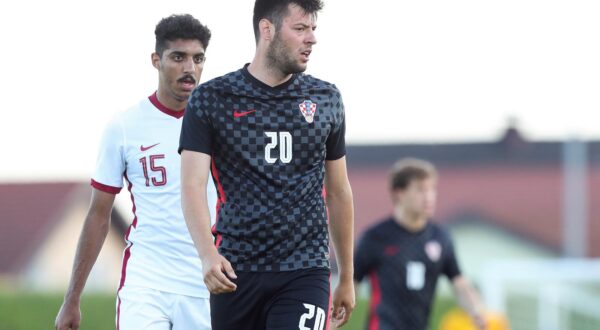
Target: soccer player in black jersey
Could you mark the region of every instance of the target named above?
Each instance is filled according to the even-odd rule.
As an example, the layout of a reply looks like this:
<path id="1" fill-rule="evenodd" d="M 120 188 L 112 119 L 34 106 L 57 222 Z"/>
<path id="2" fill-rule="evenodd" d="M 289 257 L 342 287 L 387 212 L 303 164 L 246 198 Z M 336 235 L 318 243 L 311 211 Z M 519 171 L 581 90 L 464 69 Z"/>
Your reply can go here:
<path id="1" fill-rule="evenodd" d="M 390 178 L 391 195 L 394 205 L 393 215 L 370 228 L 365 232 L 357 247 L 354 258 L 355 270 L 354 277 L 357 284 L 366 276 L 370 277 L 371 291 L 371 299 L 367 329 L 372 330 L 422 330 L 426 329 L 433 297 L 439 275 L 444 273 L 450 280 L 460 304 L 472 317 L 479 329 L 485 329 L 485 322 L 482 316 L 481 303 L 473 288 L 461 274 L 456 258 L 450 236 L 439 226 L 429 221 L 434 212 L 437 192 L 436 187 L 437 176 L 435 168 L 431 163 L 421 160 L 408 158 L 400 160 L 394 165 Z"/>
<path id="2" fill-rule="evenodd" d="M 187 224 L 202 260 L 205 283 L 211 292 L 211 316 L 213 329 L 324 329 L 328 326 L 330 307 L 335 325 L 340 326 L 346 322 L 354 308 L 353 264 L 353 212 L 352 193 L 347 176 L 345 154 L 345 114 L 340 92 L 335 85 L 304 74 L 314 45 L 317 12 L 322 8 L 321 0 L 256 0 L 253 21 L 257 47 L 253 61 L 239 70 L 214 79 L 200 86 L 192 93 L 184 118 L 179 147 L 182 157 L 182 204 Z M 207 176 L 205 172 L 210 168 L 218 192 L 217 221 L 211 233 L 205 191 Z M 339 285 L 330 296 L 329 231 L 336 252 L 339 274 Z"/>

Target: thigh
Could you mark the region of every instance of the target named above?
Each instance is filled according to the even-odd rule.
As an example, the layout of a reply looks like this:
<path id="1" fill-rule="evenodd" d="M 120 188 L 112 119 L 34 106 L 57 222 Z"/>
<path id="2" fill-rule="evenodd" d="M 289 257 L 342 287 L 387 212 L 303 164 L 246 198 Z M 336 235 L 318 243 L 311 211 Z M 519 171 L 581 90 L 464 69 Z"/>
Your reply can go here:
<path id="1" fill-rule="evenodd" d="M 210 313 L 210 305 L 209 298 L 203 298 L 179 295 L 177 295 L 173 313 L 171 318 L 173 325 L 173 330 L 186 330 L 190 329 L 205 330 L 211 330 Z"/>
<path id="2" fill-rule="evenodd" d="M 265 288 L 265 282 L 263 274 L 259 273 L 241 272 L 237 272 L 237 279 L 233 280 L 237 287 L 236 291 L 231 293 L 224 293 L 210 296 L 210 311 L 212 328 L 216 330 L 251 330 L 264 329 L 264 318 L 262 314 L 262 308 L 266 301 L 265 296 L 268 294 Z"/>
<path id="3" fill-rule="evenodd" d="M 296 329 L 305 330 L 322 330 L 327 328 L 327 322 L 329 322 L 330 292 L 330 274 L 328 269 L 308 269 L 290 272 L 289 277 L 285 284 L 267 305 L 266 328 L 270 330 Z"/>
<path id="4" fill-rule="evenodd" d="M 156 330 L 170 330 L 171 324 L 167 313 L 166 313 L 168 302 L 160 292 L 155 290 L 144 288 L 124 286 L 118 293 L 117 298 L 117 315 L 116 319 L 117 325 L 117 330 L 143 329 Z"/>

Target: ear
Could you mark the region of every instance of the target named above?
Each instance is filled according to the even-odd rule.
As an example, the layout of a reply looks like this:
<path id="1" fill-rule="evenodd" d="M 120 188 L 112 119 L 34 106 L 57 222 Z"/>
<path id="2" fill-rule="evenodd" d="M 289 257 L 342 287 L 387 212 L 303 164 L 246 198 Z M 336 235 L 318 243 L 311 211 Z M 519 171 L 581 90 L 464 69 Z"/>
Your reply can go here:
<path id="1" fill-rule="evenodd" d="M 391 193 L 391 198 L 394 204 L 395 204 L 399 203 L 402 199 L 403 195 L 403 190 L 399 189 L 392 189 L 390 193 Z"/>
<path id="2" fill-rule="evenodd" d="M 273 39 L 275 34 L 275 26 L 268 20 L 264 18 L 259 21 L 259 26 L 260 38 L 269 41 Z"/>
<path id="3" fill-rule="evenodd" d="M 157 52 L 153 52 L 151 56 L 152 65 L 158 70 L 160 70 L 161 63 L 161 59 Z"/>

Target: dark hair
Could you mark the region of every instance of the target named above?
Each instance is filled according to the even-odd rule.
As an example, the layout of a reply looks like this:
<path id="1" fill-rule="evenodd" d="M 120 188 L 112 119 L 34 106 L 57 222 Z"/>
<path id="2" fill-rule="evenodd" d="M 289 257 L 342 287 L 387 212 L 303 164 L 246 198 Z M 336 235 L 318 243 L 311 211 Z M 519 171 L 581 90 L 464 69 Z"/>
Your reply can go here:
<path id="1" fill-rule="evenodd" d="M 423 180 L 429 178 L 437 178 L 437 172 L 433 164 L 424 160 L 413 158 L 404 158 L 397 161 L 393 166 L 390 175 L 390 189 L 393 191 L 406 189 L 413 180 Z"/>
<path id="2" fill-rule="evenodd" d="M 200 41 L 205 49 L 207 48 L 211 35 L 210 30 L 198 20 L 189 14 L 181 14 L 177 15 L 172 15 L 163 19 L 156 25 L 155 34 L 156 37 L 155 52 L 161 56 L 164 50 L 168 48 L 167 41 L 174 41 L 177 39 L 192 40 L 196 40 Z"/>
<path id="3" fill-rule="evenodd" d="M 311 14 L 316 13 L 323 8 L 323 2 L 320 0 L 256 0 L 254 8 L 253 23 L 254 32 L 256 41 L 259 41 L 259 30 L 258 25 L 260 20 L 264 18 L 268 19 L 278 30 L 281 25 L 282 20 L 288 13 L 288 7 L 290 4 L 294 4 L 302 8 L 306 13 Z"/>

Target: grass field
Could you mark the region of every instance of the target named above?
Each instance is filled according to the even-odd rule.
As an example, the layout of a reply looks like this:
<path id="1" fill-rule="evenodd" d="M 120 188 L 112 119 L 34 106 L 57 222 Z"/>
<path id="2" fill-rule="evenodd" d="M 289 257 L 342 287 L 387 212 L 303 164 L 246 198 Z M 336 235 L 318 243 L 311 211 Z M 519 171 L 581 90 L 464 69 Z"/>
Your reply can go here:
<path id="1" fill-rule="evenodd" d="M 52 295 L 28 294 L 0 294 L 0 330 L 21 330 L 54 329 L 54 320 L 62 302 L 62 296 L 58 294 Z M 81 308 L 83 316 L 81 330 L 91 330 L 114 329 L 115 303 L 115 299 L 114 295 L 87 295 L 82 298 Z"/>
<path id="2" fill-rule="evenodd" d="M 62 296 L 58 294 L 53 295 L 0 293 L 0 330 L 40 330 L 53 329 L 54 320 L 62 301 Z M 82 299 L 82 319 L 81 330 L 95 330 L 114 329 L 115 305 L 115 295 L 109 295 L 87 294 Z M 352 330 L 363 329 L 368 307 L 368 301 L 360 299 L 349 324 L 343 329 Z M 454 305 L 451 300 L 443 299 L 437 299 L 432 314 L 432 329 L 436 330 L 441 315 Z"/>
<path id="3" fill-rule="evenodd" d="M 359 300 L 351 318 L 350 322 L 342 329 L 351 330 L 361 330 L 365 329 L 365 324 L 368 311 L 368 300 Z M 438 330 L 441 319 L 444 314 L 456 305 L 452 299 L 444 298 L 437 298 L 435 302 L 433 307 L 432 312 L 430 323 L 431 324 L 430 329 L 434 330 Z"/>

